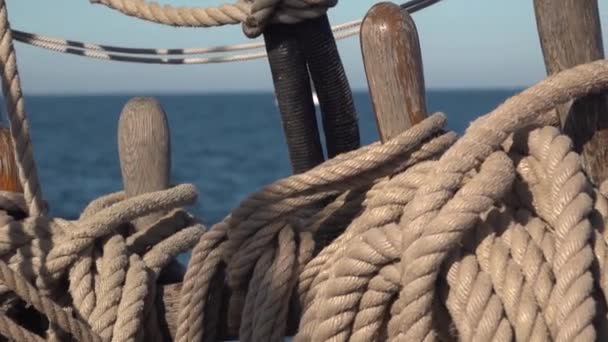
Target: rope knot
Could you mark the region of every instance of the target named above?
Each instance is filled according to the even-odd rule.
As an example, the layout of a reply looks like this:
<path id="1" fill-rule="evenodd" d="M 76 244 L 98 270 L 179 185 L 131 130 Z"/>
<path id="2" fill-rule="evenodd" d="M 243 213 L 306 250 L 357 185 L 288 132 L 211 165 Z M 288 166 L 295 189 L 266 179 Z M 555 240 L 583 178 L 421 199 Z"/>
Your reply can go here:
<path id="1" fill-rule="evenodd" d="M 292 24 L 319 17 L 326 13 L 328 9 L 337 5 L 338 0 L 245 0 L 250 6 L 250 11 L 243 23 L 243 32 L 250 38 L 258 37 L 264 30 L 267 25 L 275 23 Z"/>
<path id="2" fill-rule="evenodd" d="M 120 196 L 110 196 L 111 200 L 107 201 L 110 205 L 94 213 L 90 213 L 95 204 L 89 205 L 82 217 L 76 221 L 70 221 L 55 219 L 55 223 L 64 226 L 74 226 L 64 228 L 66 235 L 57 245 L 52 248 L 46 259 L 46 265 L 49 277 L 56 280 L 63 272 L 77 261 L 80 255 L 93 245 L 96 240 L 114 234 L 117 228 L 123 224 L 152 213 L 173 209 L 192 203 L 196 200 L 197 195 L 195 187 L 189 184 L 175 186 L 170 189 L 146 194 L 123 200 L 117 200 Z"/>

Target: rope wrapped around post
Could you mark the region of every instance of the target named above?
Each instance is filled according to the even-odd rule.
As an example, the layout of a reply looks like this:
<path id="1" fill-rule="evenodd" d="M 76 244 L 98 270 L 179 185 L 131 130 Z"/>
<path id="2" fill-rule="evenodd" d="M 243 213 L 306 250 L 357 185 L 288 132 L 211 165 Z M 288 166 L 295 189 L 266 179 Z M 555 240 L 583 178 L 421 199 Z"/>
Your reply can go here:
<path id="1" fill-rule="evenodd" d="M 0 282 L 20 298 L 31 305 L 50 322 L 79 341 L 127 341 L 158 337 L 163 333 L 157 329 L 161 325 L 156 316 L 149 316 L 154 305 L 153 295 L 160 272 L 178 255 L 192 248 L 205 230 L 195 219 L 180 208 L 196 200 L 196 190 L 190 185 L 180 185 L 167 190 L 149 193 L 126 199 L 123 192 L 100 198 L 89 205 L 79 220 L 72 222 L 55 218 L 29 218 L 19 221 L 3 216 L 0 232 Z M 165 212 L 169 213 L 141 229 L 148 234 L 142 241 L 142 233 L 127 234 L 129 222 L 153 213 Z M 33 317 L 23 317 L 16 323 L 4 313 L 0 313 L 5 324 L 0 324 L 0 332 L 9 337 L 23 329 L 24 318 L 31 321 Z M 68 295 L 71 300 L 66 304 L 47 297 L 41 290 L 46 288 Z M 160 228 L 164 234 L 153 234 Z"/>
<path id="2" fill-rule="evenodd" d="M 407 314 L 409 296 L 419 296 L 420 292 L 407 292 L 393 305 L 394 296 L 403 291 L 412 291 L 398 262 L 429 268 L 425 262 L 412 263 L 416 257 L 401 252 L 405 246 L 435 247 L 431 236 L 445 230 L 464 242 L 463 249 L 475 254 L 465 257 L 459 256 L 457 245 L 453 245 L 443 252 L 450 267 L 442 271 L 438 263 L 432 263 L 438 278 L 440 288 L 421 298 L 434 298 L 435 291 L 446 300 L 444 306 L 415 312 L 422 313 L 441 312 L 455 322 L 460 339 L 468 340 L 467 335 L 510 340 L 514 336 L 524 339 L 536 337 L 593 340 L 596 332 L 590 322 L 596 311 L 585 302 L 583 307 L 554 306 L 567 300 L 561 296 L 577 295 L 592 300 L 589 293 L 566 293 L 559 289 L 573 281 L 572 271 L 562 267 L 574 249 L 547 245 L 548 241 L 562 241 L 585 247 L 580 249 L 581 257 L 595 255 L 600 266 L 605 264 L 605 239 L 597 236 L 603 231 L 594 215 L 606 215 L 606 197 L 594 192 L 596 212 L 589 201 L 580 163 L 567 138 L 558 134 L 555 128 L 533 129 L 556 121 L 555 117 L 542 115 L 555 104 L 608 86 L 608 63 L 601 61 L 565 72 L 547 80 L 508 101 L 490 115 L 476 122 L 465 136 L 435 161 L 415 162 L 389 179 L 380 181 L 367 192 L 362 211 L 355 216 L 342 235 L 310 260 L 302 269 L 293 294 L 305 311 L 295 340 L 382 340 L 386 337 L 417 341 L 433 335 L 450 334 L 449 323 L 433 322 L 430 317 Z M 313 175 L 318 172 L 329 175 L 331 169 L 352 160 L 347 154 L 329 161 L 308 172 L 280 182 L 250 197 L 223 222 L 212 228 L 217 237 L 203 235 L 199 243 L 209 253 L 218 248 L 227 264 L 229 289 L 236 291 L 247 282 L 231 282 L 231 274 L 250 274 L 245 270 L 255 270 L 254 263 L 241 271 L 241 255 L 248 244 L 255 247 L 257 263 L 267 263 L 259 243 L 281 240 L 260 240 L 264 231 L 280 233 L 284 217 L 295 217 L 288 204 L 307 205 L 340 188 L 339 184 L 328 180 L 315 185 Z M 430 188 L 429 177 L 440 180 L 445 176 L 435 172 L 445 164 L 477 165 L 489 156 L 478 172 L 470 166 L 458 169 L 461 176 L 448 179 L 456 191 L 443 193 L 450 200 L 422 234 L 406 229 L 407 215 L 436 201 L 415 201 Z M 461 288 L 472 296 L 493 292 L 469 292 L 476 288 L 494 288 L 495 294 L 483 302 L 488 305 L 468 314 L 458 314 L 468 306 L 451 300 L 467 300 L 454 292 L 463 283 L 455 279 L 478 279 L 479 284 Z M 529 246 L 530 252 L 546 250 L 547 265 L 540 268 L 541 274 L 519 254 L 523 244 L 539 243 L 538 247 Z M 583 279 L 604 278 L 605 270 L 602 266 L 600 273 L 591 273 L 589 259 L 576 267 Z M 489 148 L 480 145 L 470 157 L 459 150 L 467 141 L 487 141 Z M 502 152 L 493 152 L 514 132 L 531 132 L 514 140 L 512 147 L 504 146 Z M 512 223 L 512 232 L 496 221 L 494 212 L 513 207 L 502 219 Z M 193 258 L 187 273 L 200 272 L 206 258 Z M 431 330 L 410 330 L 408 323 L 416 316 Z M 243 290 L 255 297 L 259 279 L 254 275 Z M 564 204 L 552 210 L 550 217 L 538 207 L 537 202 Z M 362 288 L 369 290 L 354 298 L 354 280 L 360 278 Z M 511 193 L 522 185 L 529 188 L 533 197 Z M 368 235 L 375 247 L 370 249 L 356 243 Z M 509 267 L 493 266 L 493 254 L 504 259 Z M 247 341 L 249 327 L 257 324 L 242 321 L 241 331 Z M 188 289 L 197 287 L 186 281 L 181 298 L 186 298 Z M 299 178 L 307 180 L 307 186 L 300 190 L 295 187 Z M 381 267 L 367 270 L 361 267 L 373 261 Z M 538 231 L 540 221 L 556 227 Z M 549 218 L 574 214 L 579 220 Z M 473 278 L 458 272 L 485 272 Z M 553 276 L 546 278 L 547 272 L 554 274 L 558 282 L 554 285 L 549 284 Z M 340 181 L 358 188 L 346 175 Z M 396 251 L 386 250 L 389 236 Z M 346 308 L 344 298 L 358 299 Z M 518 299 L 504 296 L 512 291 L 518 292 Z M 199 315 L 192 315 L 203 321 L 194 326 L 205 327 L 205 320 Z M 411 133 L 425 125 L 424 121 L 404 134 Z M 551 287 L 536 288 L 536 281 Z M 529 162 L 523 164 L 520 157 L 527 155 Z M 544 189 L 555 189 L 549 198 Z M 500 235 L 503 241 L 486 240 Z M 531 181 L 544 181 L 537 188 Z M 385 228 L 384 238 L 376 232 Z M 495 330 L 478 330 L 481 325 Z M 493 310 L 491 315 L 485 315 L 483 310 Z M 585 232 L 585 222 L 592 222 Z M 589 288 L 581 284 L 580 292 Z M 525 232 L 530 238 L 522 240 Z M 507 274 L 492 273 L 505 270 Z M 477 134 L 488 135 L 487 140 Z M 497 119 L 504 125 L 495 125 Z M 518 317 L 533 319 L 521 321 Z M 560 240 L 559 236 L 572 236 Z"/>

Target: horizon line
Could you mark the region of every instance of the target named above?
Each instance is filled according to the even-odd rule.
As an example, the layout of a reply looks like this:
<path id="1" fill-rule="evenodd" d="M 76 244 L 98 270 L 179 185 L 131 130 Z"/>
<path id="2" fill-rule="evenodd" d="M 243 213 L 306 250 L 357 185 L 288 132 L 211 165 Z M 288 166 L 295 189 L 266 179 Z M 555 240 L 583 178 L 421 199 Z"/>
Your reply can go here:
<path id="1" fill-rule="evenodd" d="M 106 91 L 80 92 L 64 91 L 66 92 L 40 92 L 34 91 L 30 92 L 24 91 L 24 96 L 116 96 L 200 96 L 234 94 L 244 95 L 271 94 L 275 92 L 271 89 L 258 90 L 244 89 L 226 89 L 222 90 L 204 90 L 200 91 L 192 90 L 183 91 L 169 90 L 154 90 L 134 91 L 130 90 L 120 91 Z M 491 87 L 473 86 L 471 87 L 432 87 L 425 90 L 428 92 L 455 92 L 478 91 L 518 91 L 526 88 L 528 86 L 499 86 Z M 351 92 L 356 93 L 368 92 L 368 88 L 353 88 Z"/>

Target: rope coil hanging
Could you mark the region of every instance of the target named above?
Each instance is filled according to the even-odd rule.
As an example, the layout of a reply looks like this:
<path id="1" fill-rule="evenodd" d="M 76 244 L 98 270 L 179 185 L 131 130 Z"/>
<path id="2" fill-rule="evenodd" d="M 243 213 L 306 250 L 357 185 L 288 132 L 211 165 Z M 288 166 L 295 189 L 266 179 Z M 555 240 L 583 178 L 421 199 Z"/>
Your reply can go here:
<path id="1" fill-rule="evenodd" d="M 478 308 L 469 321 L 459 321 L 468 317 L 447 294 L 448 301 L 442 309 L 453 320 L 461 339 L 466 340 L 475 336 L 511 340 L 514 336 L 525 341 L 529 338 L 575 340 L 594 340 L 597 333 L 603 334 L 601 327 L 592 326 L 595 309 L 587 304 L 594 302 L 588 285 L 573 288 L 565 293 L 563 289 L 577 279 L 605 278 L 603 266 L 599 273 L 592 273 L 590 260 L 595 259 L 604 266 L 605 239 L 591 237 L 603 231 L 602 225 L 594 226 L 584 223 L 588 215 L 596 215 L 589 197 L 578 157 L 571 150 L 569 139 L 558 134 L 555 128 L 532 130 L 529 139 L 518 140 L 515 146 L 529 144 L 522 150 L 505 148 L 504 152 L 493 152 L 514 132 L 541 126 L 555 119 L 541 115 L 558 103 L 606 86 L 608 67 L 604 60 L 564 72 L 543 82 L 508 101 L 491 114 L 475 122 L 463 137 L 437 160 L 409 167 L 389 180 L 377 182 L 367 194 L 376 194 L 365 202 L 363 211 L 356 216 L 338 239 L 324 249 L 303 268 L 296 287 L 304 312 L 296 340 L 383 340 L 385 335 L 392 339 L 423 340 L 428 336 L 450 334 L 449 324 L 433 322 L 430 315 L 436 309 L 418 310 L 418 314 L 404 313 L 411 310 L 404 296 L 391 305 L 399 292 L 414 290 L 404 282 L 402 262 L 411 267 L 434 267 L 437 277 L 448 276 L 438 284 L 455 287 L 434 290 L 436 285 L 433 280 L 430 295 L 420 297 L 421 292 L 404 292 L 417 298 L 428 298 L 460 288 L 474 296 L 477 292 L 469 292 L 483 285 L 491 294 L 494 287 L 495 294 L 482 302 L 491 306 Z M 564 203 L 561 207 L 552 208 L 554 219 L 533 207 L 530 195 L 512 203 L 511 189 L 533 186 L 529 181 L 530 173 L 522 174 L 526 164 L 518 161 L 526 153 L 545 164 L 546 171 L 538 166 L 536 179 L 547 179 L 541 188 L 552 189 L 553 197 L 547 197 L 544 203 Z M 447 259 L 440 259 L 429 265 L 421 259 L 416 263 L 414 257 L 403 253 L 405 246 L 435 247 L 437 242 L 432 239 L 443 231 L 453 236 L 451 241 L 463 241 L 474 254 L 467 257 L 458 257 L 458 245 L 452 245 L 443 252 Z M 236 237 L 246 233 L 252 221 L 263 231 L 282 219 L 256 205 L 255 216 L 268 218 L 264 224 L 249 216 L 246 222 L 232 217 L 210 230 L 234 232 L 234 244 L 242 240 Z M 435 217 L 417 231 L 408 229 L 416 220 L 407 218 L 408 213 L 420 213 L 420 208 L 437 207 L 437 201 L 416 201 L 427 188 L 447 199 L 449 204 L 436 212 Z M 535 266 L 520 255 L 510 255 L 522 249 L 521 244 L 533 244 L 532 237 L 539 247 L 529 246 L 539 257 L 542 250 L 552 254 L 544 257 L 555 266 L 542 266 L 540 276 L 534 276 Z M 502 221 L 513 222 L 512 231 L 500 227 L 493 212 L 515 206 L 521 207 L 515 214 L 503 214 Z M 469 272 L 474 265 L 478 274 L 477 278 L 484 283 L 468 286 L 454 279 L 475 279 L 458 272 Z M 291 177 L 313 180 L 312 174 L 336 164 L 334 159 L 303 175 Z M 237 247 L 221 247 L 227 255 L 228 271 L 233 263 L 241 263 L 230 250 L 242 250 Z M 263 198 L 259 192 L 243 202 L 234 215 Z M 580 306 L 558 307 L 556 303 L 571 302 L 566 296 L 586 299 Z M 406 180 L 409 173 L 416 185 L 411 191 L 398 190 L 389 194 L 379 189 L 408 189 Z M 427 322 L 427 330 L 411 330 L 406 322 Z M 249 318 L 243 313 L 240 332 L 248 336 Z M 255 296 L 255 270 L 245 293 Z M 189 274 L 205 263 L 194 258 L 188 269 Z M 596 192 L 596 206 L 606 207 L 606 198 Z M 502 258 L 508 267 L 495 266 L 492 254 Z M 436 192 L 441 188 L 434 184 L 446 184 L 457 190 Z M 262 251 L 257 250 L 257 264 L 267 262 Z M 580 246 L 580 250 L 559 246 L 560 241 Z M 547 239 L 555 240 L 554 253 L 547 250 Z M 310 203 L 302 198 L 285 197 L 286 202 L 297 200 L 303 204 Z M 311 200 L 319 198 L 314 186 L 310 184 Z M 502 297 L 514 290 L 514 285 L 521 297 Z M 535 200 L 547 193 L 531 189 Z M 340 180 L 350 185 L 349 189 L 358 188 L 345 176 Z M 553 288 L 548 298 L 545 288 L 539 288 L 540 283 Z M 446 173 L 442 167 L 453 167 L 459 173 Z M 442 271 L 440 266 L 448 261 L 452 268 Z M 341 185 L 324 182 L 320 189 Z M 376 209 L 370 205 L 376 201 L 385 205 Z M 202 235 L 199 245 L 207 245 L 206 235 Z M 468 143 L 473 141 L 485 143 L 472 148 Z M 391 206 L 395 211 L 390 217 L 384 213 Z M 227 228 L 231 220 L 244 223 Z M 270 208 L 281 205 L 267 199 Z M 572 278 L 573 269 L 577 269 L 580 278 Z M 242 282 L 236 282 L 230 289 L 237 290 Z M 356 288 L 365 291 L 353 298 Z M 569 259 L 580 260 L 581 264 L 570 264 Z M 554 226 L 543 232 L 538 230 L 547 225 Z M 486 158 L 478 172 L 473 169 Z M 254 234 L 251 242 L 258 241 L 259 235 Z M 496 327 L 491 330 L 478 330 L 482 327 Z M 472 154 L 461 153 L 464 146 Z M 291 211 L 281 211 L 285 219 Z M 579 221 L 561 215 L 577 216 Z M 367 264 L 381 266 L 367 269 Z M 357 299 L 347 304 L 345 298 Z M 546 306 L 537 307 L 536 300 Z M 187 281 L 183 288 L 192 288 Z M 572 269 L 564 269 L 562 265 L 569 265 Z M 565 175 L 550 174 L 557 171 Z M 247 298 L 243 310 L 247 311 Z M 276 193 L 268 188 L 268 194 Z M 585 261 L 579 258 L 587 254 Z M 275 234 L 281 231 L 278 225 Z"/>

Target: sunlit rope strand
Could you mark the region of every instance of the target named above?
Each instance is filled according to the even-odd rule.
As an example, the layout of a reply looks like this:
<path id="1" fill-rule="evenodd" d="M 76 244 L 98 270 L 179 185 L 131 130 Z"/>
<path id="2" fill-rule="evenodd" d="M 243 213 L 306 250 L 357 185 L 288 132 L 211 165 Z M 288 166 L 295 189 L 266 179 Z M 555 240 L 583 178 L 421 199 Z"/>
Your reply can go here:
<path id="1" fill-rule="evenodd" d="M 229 54 L 213 57 L 171 58 L 151 56 L 160 56 L 201 55 L 205 54 L 255 50 L 263 48 L 265 43 L 259 42 L 199 48 L 158 49 L 154 48 L 133 48 L 89 43 L 46 36 L 17 30 L 13 30 L 13 36 L 15 40 L 33 46 L 57 52 L 76 55 L 95 59 L 148 64 L 206 64 L 244 61 L 265 58 L 267 52 L 261 51 L 253 53 Z M 332 28 L 336 41 L 359 34 L 362 18 L 336 25 Z M 440 1 L 441 0 L 412 0 L 399 6 L 411 13 L 416 12 Z M 149 57 L 143 57 L 137 55 L 149 55 Z"/>

